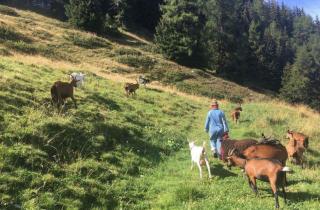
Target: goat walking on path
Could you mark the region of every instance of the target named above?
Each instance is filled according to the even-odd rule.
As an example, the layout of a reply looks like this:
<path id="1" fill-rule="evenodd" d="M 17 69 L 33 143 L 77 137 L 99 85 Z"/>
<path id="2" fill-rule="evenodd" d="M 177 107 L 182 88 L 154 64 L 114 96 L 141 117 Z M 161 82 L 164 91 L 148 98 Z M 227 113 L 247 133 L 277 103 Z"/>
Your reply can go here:
<path id="1" fill-rule="evenodd" d="M 205 151 L 205 141 L 202 146 L 196 146 L 194 142 L 193 141 L 189 143 L 189 146 L 191 154 L 191 170 L 193 169 L 194 163 L 196 163 L 198 167 L 200 175 L 200 178 L 202 178 L 202 170 L 201 166 L 205 164 L 207 166 L 209 177 L 210 178 L 212 177 L 210 169 L 210 167 L 207 155 Z"/>
<path id="2" fill-rule="evenodd" d="M 286 180 L 286 172 L 291 170 L 287 167 L 282 165 L 282 164 L 279 160 L 271 159 L 253 158 L 255 159 L 245 159 L 241 158 L 234 153 L 235 150 L 231 150 L 228 155 L 228 165 L 236 165 L 244 169 L 247 176 L 249 185 L 257 196 L 258 192 L 256 180 L 258 179 L 264 181 L 269 182 L 274 195 L 275 201 L 275 208 L 279 208 L 278 192 L 278 188 L 281 187 L 285 203 L 286 203 L 286 194 L 285 190 Z"/>
<path id="3" fill-rule="evenodd" d="M 240 106 L 235 108 L 232 112 L 231 115 L 233 122 L 235 122 L 237 125 L 239 122 L 240 114 L 242 110 L 241 104 Z"/>

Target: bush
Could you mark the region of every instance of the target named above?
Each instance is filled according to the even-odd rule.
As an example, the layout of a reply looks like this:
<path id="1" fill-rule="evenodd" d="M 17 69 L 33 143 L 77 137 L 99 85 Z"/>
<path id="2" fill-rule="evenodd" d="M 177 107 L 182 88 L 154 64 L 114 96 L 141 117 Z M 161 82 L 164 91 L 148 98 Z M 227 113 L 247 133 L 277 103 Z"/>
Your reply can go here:
<path id="1" fill-rule="evenodd" d="M 7 41 L 5 44 L 12 49 L 16 51 L 22 52 L 23 53 L 32 54 L 36 54 L 37 52 L 37 48 L 31 44 L 25 42 L 20 40 L 21 41 L 14 42 L 16 41 Z"/>
<path id="2" fill-rule="evenodd" d="M 15 31 L 15 29 L 5 24 L 1 23 L 0 24 L 0 40 L 10 40 L 14 41 L 18 40 L 22 40 L 26 42 L 31 42 L 31 40 L 30 39 Z"/>
<path id="3" fill-rule="evenodd" d="M 192 75 L 185 72 L 168 71 L 164 73 L 162 81 L 169 84 L 172 83 L 170 84 L 174 83 L 179 82 L 184 80 L 193 78 L 193 76 Z"/>
<path id="4" fill-rule="evenodd" d="M 121 55 L 123 56 L 119 56 L 115 59 L 120 63 L 122 63 L 127 65 L 131 67 L 139 68 L 144 69 L 152 69 L 154 66 L 156 62 L 155 60 L 147 56 L 143 56 L 127 55 Z"/>
<path id="5" fill-rule="evenodd" d="M 102 38 L 92 35 L 85 35 L 78 33 L 70 33 L 66 38 L 67 40 L 72 42 L 75 45 L 85 48 L 90 49 L 108 47 L 106 48 L 110 48 L 110 43 L 109 43 L 105 40 Z"/>
<path id="6" fill-rule="evenodd" d="M 6 15 L 18 17 L 19 15 L 15 10 L 11 8 L 6 6 L 0 5 L 0 13 Z"/>
<path id="7" fill-rule="evenodd" d="M 8 50 L 5 48 L 0 48 L 0 55 L 3 56 L 8 56 L 12 55 L 9 50 Z"/>
<path id="8" fill-rule="evenodd" d="M 126 48 L 122 47 L 120 48 L 116 48 L 114 51 L 115 54 L 118 55 L 122 55 L 120 56 L 124 55 L 139 56 L 143 55 L 142 54 L 141 52 L 130 48 Z"/>

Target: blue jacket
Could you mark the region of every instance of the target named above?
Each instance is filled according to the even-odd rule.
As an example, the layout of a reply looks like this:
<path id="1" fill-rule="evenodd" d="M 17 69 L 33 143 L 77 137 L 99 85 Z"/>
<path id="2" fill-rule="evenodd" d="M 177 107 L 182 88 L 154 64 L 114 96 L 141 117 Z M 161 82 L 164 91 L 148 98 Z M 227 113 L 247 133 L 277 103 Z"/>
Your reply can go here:
<path id="1" fill-rule="evenodd" d="M 229 131 L 227 123 L 224 112 L 218 109 L 213 109 L 208 112 L 205 124 L 205 128 L 206 132 L 209 132 L 210 139 L 211 138 L 213 137 L 217 139 L 222 137 L 224 132 L 228 132 Z"/>

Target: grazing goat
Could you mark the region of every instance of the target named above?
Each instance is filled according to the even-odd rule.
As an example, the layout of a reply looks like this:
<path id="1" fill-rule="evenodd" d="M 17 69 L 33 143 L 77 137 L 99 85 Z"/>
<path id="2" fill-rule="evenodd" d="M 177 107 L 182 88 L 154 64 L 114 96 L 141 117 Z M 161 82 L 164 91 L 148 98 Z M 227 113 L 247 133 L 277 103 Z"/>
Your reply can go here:
<path id="1" fill-rule="evenodd" d="M 242 111 L 241 103 L 238 108 L 237 106 L 233 111 L 232 110 L 231 116 L 233 120 L 233 122 L 235 122 L 237 124 L 239 120 L 240 116 L 240 112 Z"/>
<path id="2" fill-rule="evenodd" d="M 293 139 L 290 139 L 286 147 L 287 152 L 289 157 L 289 160 L 293 163 L 295 163 L 302 166 L 303 168 L 304 161 L 304 157 L 303 152 L 304 154 L 305 148 L 301 145 L 299 144 L 297 140 Z"/>
<path id="3" fill-rule="evenodd" d="M 142 85 L 146 86 L 146 84 L 150 83 L 150 79 L 145 78 L 144 76 L 140 75 L 138 79 L 138 83 L 140 84 L 144 84 Z"/>
<path id="4" fill-rule="evenodd" d="M 199 169 L 200 174 L 200 178 L 202 178 L 202 170 L 201 166 L 205 164 L 204 163 L 206 164 L 208 170 L 209 178 L 213 177 L 211 175 L 210 167 L 209 163 L 208 158 L 205 151 L 205 141 L 202 146 L 196 146 L 194 142 L 195 141 L 193 141 L 189 143 L 189 147 L 191 152 L 191 170 L 193 169 L 194 163 L 196 163 Z"/>
<path id="5" fill-rule="evenodd" d="M 72 80 L 70 83 L 64 82 L 59 81 L 55 82 L 51 88 L 51 93 L 52 103 L 56 103 L 59 110 L 60 106 L 60 105 L 64 104 L 65 99 L 70 97 L 73 101 L 76 109 L 77 107 L 76 101 L 74 97 L 74 92 L 73 88 L 76 87 L 77 87 L 77 82 L 79 81 L 74 78 L 72 78 Z"/>
<path id="6" fill-rule="evenodd" d="M 233 150 L 228 153 L 228 163 L 232 165 L 236 165 L 244 169 L 247 176 L 249 185 L 257 196 L 258 192 L 256 181 L 257 179 L 271 183 L 270 184 L 274 195 L 275 201 L 275 207 L 279 209 L 278 192 L 278 188 L 281 187 L 282 189 L 284 200 L 286 204 L 286 194 L 285 190 L 286 180 L 286 172 L 291 170 L 287 167 L 283 166 L 278 160 L 272 159 L 262 159 L 258 158 L 246 160 L 236 155 Z"/>
<path id="7" fill-rule="evenodd" d="M 226 154 L 233 149 L 236 149 L 241 153 L 247 148 L 258 143 L 257 141 L 253 139 L 249 139 L 237 140 L 224 139 L 221 143 L 221 158 L 223 161 L 227 161 L 227 157 Z"/>
<path id="8" fill-rule="evenodd" d="M 75 79 L 76 81 L 77 79 L 77 87 L 79 87 L 83 85 L 84 85 L 85 75 L 86 74 L 74 72 L 69 75 L 71 80 Z"/>
<path id="9" fill-rule="evenodd" d="M 127 96 L 129 96 L 131 93 L 131 95 L 136 94 L 136 90 L 140 87 L 139 86 L 138 80 L 136 84 L 132 83 L 125 83 L 125 87 L 124 88 Z"/>
<path id="10" fill-rule="evenodd" d="M 303 147 L 307 149 L 309 144 L 309 137 L 301 133 L 296 132 L 288 130 L 287 133 L 286 137 L 290 139 L 295 139 L 298 143 L 299 144 L 303 146 Z"/>

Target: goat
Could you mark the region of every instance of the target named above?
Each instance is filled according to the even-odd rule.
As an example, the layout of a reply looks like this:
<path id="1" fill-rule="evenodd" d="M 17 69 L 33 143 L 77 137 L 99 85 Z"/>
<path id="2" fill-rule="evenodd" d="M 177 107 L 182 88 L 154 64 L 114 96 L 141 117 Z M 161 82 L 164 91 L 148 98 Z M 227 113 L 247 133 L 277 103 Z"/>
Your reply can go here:
<path id="1" fill-rule="evenodd" d="M 125 84 L 124 88 L 127 96 L 129 96 L 131 93 L 131 95 L 136 94 L 136 90 L 140 87 L 139 86 L 138 80 L 136 84 L 132 83 L 125 83 Z"/>
<path id="2" fill-rule="evenodd" d="M 237 124 L 239 120 L 240 116 L 240 112 L 242 111 L 241 103 L 238 108 L 237 106 L 233 111 L 232 110 L 231 116 L 233 120 L 233 122 L 235 122 Z"/>
<path id="3" fill-rule="evenodd" d="M 288 158 L 288 154 L 285 147 L 283 145 L 279 144 L 279 145 L 271 143 L 270 144 L 266 143 L 257 143 L 259 144 L 252 145 L 245 149 L 242 153 L 242 154 L 245 159 L 262 158 L 274 159 L 279 160 L 282 164 L 284 167 L 286 163 L 286 161 Z"/>
<path id="4" fill-rule="evenodd" d="M 145 78 L 144 76 L 140 75 L 138 79 L 138 83 L 140 84 L 144 84 L 142 85 L 146 86 L 146 84 L 150 83 L 150 79 Z"/>
<path id="5" fill-rule="evenodd" d="M 75 101 L 73 89 L 75 87 L 77 87 L 77 82 L 79 81 L 74 78 L 73 77 L 70 83 L 58 81 L 55 82 L 51 88 L 51 93 L 52 103 L 56 103 L 57 104 L 57 108 L 59 109 L 61 104 L 64 104 L 65 99 L 69 97 L 73 100 L 75 107 L 76 108 L 77 108 L 76 99 Z"/>
<path id="6" fill-rule="evenodd" d="M 233 149 L 236 149 L 241 153 L 247 148 L 253 145 L 258 143 L 257 141 L 253 139 L 249 139 L 237 140 L 224 139 L 221 143 L 221 158 L 223 161 L 227 161 L 226 156 L 225 154 L 229 154 L 227 153 Z"/>
<path id="7" fill-rule="evenodd" d="M 208 170 L 209 178 L 213 177 L 211 175 L 210 167 L 209 163 L 208 158 L 205 151 L 205 141 L 202 146 L 196 146 L 194 142 L 195 141 L 193 141 L 189 143 L 189 146 L 191 154 L 191 170 L 193 169 L 194 163 L 196 163 L 199 169 L 200 174 L 200 178 L 202 178 L 202 170 L 201 166 L 205 164 L 204 163 L 206 164 Z"/>
<path id="8" fill-rule="evenodd" d="M 76 79 L 77 81 L 77 87 L 79 87 L 83 85 L 84 85 L 85 75 L 86 74 L 74 72 L 69 75 L 71 80 Z"/>
<path id="9" fill-rule="evenodd" d="M 304 158 L 303 152 L 304 154 L 305 148 L 301 145 L 299 144 L 297 140 L 293 139 L 290 139 L 286 147 L 287 152 L 289 157 L 289 160 L 293 163 L 295 163 L 302 166 L 303 168 Z"/>
<path id="10" fill-rule="evenodd" d="M 298 144 L 302 145 L 305 149 L 307 149 L 309 144 L 309 137 L 301 133 L 288 130 L 287 133 L 286 137 L 290 139 L 295 139 L 298 143 Z"/>
<path id="11" fill-rule="evenodd" d="M 256 158 L 247 160 L 240 157 L 234 154 L 234 149 L 228 153 L 228 163 L 232 165 L 237 165 L 243 168 L 248 178 L 249 185 L 257 196 L 258 192 L 256 181 L 257 179 L 269 182 L 271 186 L 274 195 L 275 201 L 275 207 L 279 209 L 278 192 L 278 188 L 281 187 L 282 189 L 284 200 L 286 204 L 286 194 L 285 190 L 286 180 L 286 172 L 291 170 L 287 167 L 283 166 L 280 161 L 273 159 L 264 159 Z"/>

